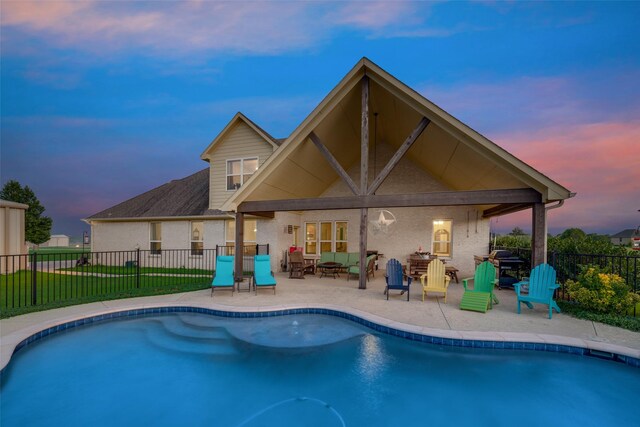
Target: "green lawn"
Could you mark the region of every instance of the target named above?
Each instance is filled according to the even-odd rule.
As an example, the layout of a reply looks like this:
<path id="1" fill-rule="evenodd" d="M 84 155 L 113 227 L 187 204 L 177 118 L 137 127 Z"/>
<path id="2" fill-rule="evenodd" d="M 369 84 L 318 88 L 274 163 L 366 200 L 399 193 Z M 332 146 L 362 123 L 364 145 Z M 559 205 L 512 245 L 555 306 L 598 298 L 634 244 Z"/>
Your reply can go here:
<path id="1" fill-rule="evenodd" d="M 36 305 L 32 302 L 33 290 L 32 276 L 30 271 L 20 271 L 13 274 L 0 276 L 0 318 L 67 305 L 77 304 L 94 301 L 148 295 L 172 293 L 205 288 L 211 285 L 212 272 L 201 276 L 163 276 L 141 275 L 138 282 L 136 275 L 120 275 L 120 277 L 98 277 L 79 274 L 70 275 L 40 272 L 36 272 Z"/>
<path id="2" fill-rule="evenodd" d="M 30 250 L 28 254 L 33 254 L 34 252 L 39 255 L 44 255 L 37 260 L 40 261 L 77 260 L 83 252 L 88 254 L 90 251 L 90 246 L 86 246 L 84 252 L 82 247 L 78 248 L 74 247 L 43 247 L 36 250 Z"/>
<path id="3" fill-rule="evenodd" d="M 62 271 L 74 271 L 88 273 L 94 273 L 120 275 L 127 275 L 136 274 L 138 268 L 134 267 L 115 266 L 99 265 L 91 265 L 87 266 L 81 266 L 59 269 Z M 156 267 L 140 267 L 140 274 L 169 274 L 192 275 L 207 275 L 210 277 L 214 276 L 212 270 L 208 269 L 167 268 Z"/>

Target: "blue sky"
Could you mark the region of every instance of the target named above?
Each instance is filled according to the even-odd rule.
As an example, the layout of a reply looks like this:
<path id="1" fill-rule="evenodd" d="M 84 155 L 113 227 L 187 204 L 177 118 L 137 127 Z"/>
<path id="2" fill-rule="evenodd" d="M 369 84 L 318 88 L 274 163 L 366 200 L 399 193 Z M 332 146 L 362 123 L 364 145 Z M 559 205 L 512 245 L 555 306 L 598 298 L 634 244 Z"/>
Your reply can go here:
<path id="1" fill-rule="evenodd" d="M 1 6 L 1 182 L 14 179 L 32 187 L 54 220 L 53 232 L 78 235 L 88 227 L 80 219 L 175 178 L 181 178 L 207 166 L 198 156 L 237 111 L 243 112 L 276 137 L 286 137 L 363 55 L 368 57 L 402 81 L 534 167 L 579 194 L 549 216 L 551 232 L 574 226 L 597 232 L 614 232 L 640 224 L 640 25 L 640 2 L 521 3 L 301 2 L 188 2 L 2 1 Z M 518 225 L 529 229 L 529 213 L 500 218 L 495 226 L 500 231 Z"/>

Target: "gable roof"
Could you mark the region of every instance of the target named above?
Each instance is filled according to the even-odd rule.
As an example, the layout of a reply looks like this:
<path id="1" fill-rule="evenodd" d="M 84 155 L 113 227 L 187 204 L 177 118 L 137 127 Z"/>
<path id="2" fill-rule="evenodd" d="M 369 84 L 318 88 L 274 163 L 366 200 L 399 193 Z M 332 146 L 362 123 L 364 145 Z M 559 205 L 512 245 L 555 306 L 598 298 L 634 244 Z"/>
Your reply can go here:
<path id="1" fill-rule="evenodd" d="M 610 238 L 630 238 L 634 236 L 636 231 L 636 229 L 626 229 L 624 230 L 619 232 L 615 234 L 610 236 Z"/>
<path id="2" fill-rule="evenodd" d="M 86 220 L 117 220 L 143 218 L 147 219 L 152 218 L 180 217 L 201 216 L 228 216 L 221 211 L 208 209 L 209 197 L 209 167 L 196 173 L 181 179 L 174 180 L 86 218 Z"/>
<path id="3" fill-rule="evenodd" d="M 227 134 L 234 128 L 237 123 L 242 122 L 247 125 L 259 135 L 268 143 L 273 146 L 274 150 L 278 148 L 282 142 L 282 140 L 273 137 L 263 129 L 243 114 L 241 112 L 237 112 L 234 116 L 218 135 L 214 139 L 201 154 L 200 158 L 208 162 L 212 153 L 220 142 L 223 141 Z"/>
<path id="4" fill-rule="evenodd" d="M 228 199 L 221 209 L 228 211 L 235 211 L 239 203 L 246 200 L 257 200 L 317 197 L 335 181 L 337 175 L 317 161 L 319 152 L 308 143 L 304 144 L 312 130 L 320 135 L 324 129 L 325 140 L 344 138 L 333 146 L 333 153 L 343 165 L 352 163 L 360 150 L 349 152 L 344 134 L 351 133 L 351 139 L 359 139 L 359 112 L 354 112 L 360 101 L 358 84 L 366 74 L 379 96 L 387 98 L 387 110 L 396 115 L 389 122 L 389 139 L 395 139 L 397 147 L 421 117 L 427 117 L 431 122 L 430 128 L 421 135 L 423 155 L 413 155 L 426 164 L 435 152 L 444 152 L 442 164 L 449 162 L 457 155 L 459 164 L 466 164 L 467 168 L 452 168 L 448 172 L 445 167 L 432 174 L 456 190 L 501 188 L 500 178 L 510 178 L 510 188 L 532 188 L 542 194 L 542 202 L 561 200 L 574 196 L 570 191 L 509 153 L 482 135 L 461 122 L 366 58 L 362 58 L 283 143 L 276 155 L 271 156 L 254 175 L 251 180 Z M 290 181 L 290 176 L 300 177 L 295 184 Z M 477 185 L 479 176 L 484 180 L 484 185 Z M 429 147 L 433 140 L 438 147 Z M 300 163 L 303 158 L 308 159 L 306 164 Z M 302 186 L 303 177 L 308 181 Z"/>

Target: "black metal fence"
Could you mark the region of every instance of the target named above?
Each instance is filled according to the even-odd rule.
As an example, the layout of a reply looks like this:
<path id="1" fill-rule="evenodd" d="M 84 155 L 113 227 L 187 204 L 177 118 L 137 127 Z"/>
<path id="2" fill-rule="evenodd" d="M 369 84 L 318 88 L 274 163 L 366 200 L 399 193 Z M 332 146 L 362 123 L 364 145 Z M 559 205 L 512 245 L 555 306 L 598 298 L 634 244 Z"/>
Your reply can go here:
<path id="1" fill-rule="evenodd" d="M 190 249 L 163 249 L 159 251 L 142 250 L 98 252 L 56 253 L 38 253 L 0 256 L 0 313 L 24 307 L 63 304 L 73 301 L 94 300 L 114 295 L 130 296 L 153 293 L 157 290 L 168 292 L 202 288 L 210 285 L 215 269 L 216 255 L 233 255 L 234 246 L 216 246 L 216 249 L 202 249 L 195 252 Z M 244 245 L 243 271 L 246 276 L 254 270 L 253 254 L 269 254 L 269 245 Z"/>
<path id="2" fill-rule="evenodd" d="M 570 279 L 576 280 L 581 271 L 581 266 L 592 265 L 596 265 L 622 277 L 630 288 L 635 292 L 640 292 L 640 257 L 636 256 L 591 254 L 572 254 L 549 251 L 547 254 L 547 263 L 555 268 L 557 275 L 557 280 L 562 285 L 558 291 L 560 299 L 568 299 L 565 286 L 565 282 Z M 527 248 L 513 248 L 496 246 L 490 249 L 503 249 L 508 250 L 525 261 L 525 267 L 522 269 L 530 273 L 531 249 Z"/>

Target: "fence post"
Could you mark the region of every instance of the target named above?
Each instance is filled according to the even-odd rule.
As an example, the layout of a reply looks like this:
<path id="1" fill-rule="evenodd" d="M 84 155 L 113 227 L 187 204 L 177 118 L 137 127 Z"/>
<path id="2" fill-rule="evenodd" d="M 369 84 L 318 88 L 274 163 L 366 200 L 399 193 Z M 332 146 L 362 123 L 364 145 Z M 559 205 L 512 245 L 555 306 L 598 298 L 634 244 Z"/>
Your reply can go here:
<path id="1" fill-rule="evenodd" d="M 140 248 L 137 248 L 136 251 L 136 288 L 140 289 Z"/>
<path id="2" fill-rule="evenodd" d="M 37 268 L 36 264 L 37 260 L 37 254 L 35 251 L 32 253 L 31 268 L 31 274 L 32 278 L 31 282 L 32 288 L 31 302 L 33 306 L 37 305 Z"/>

